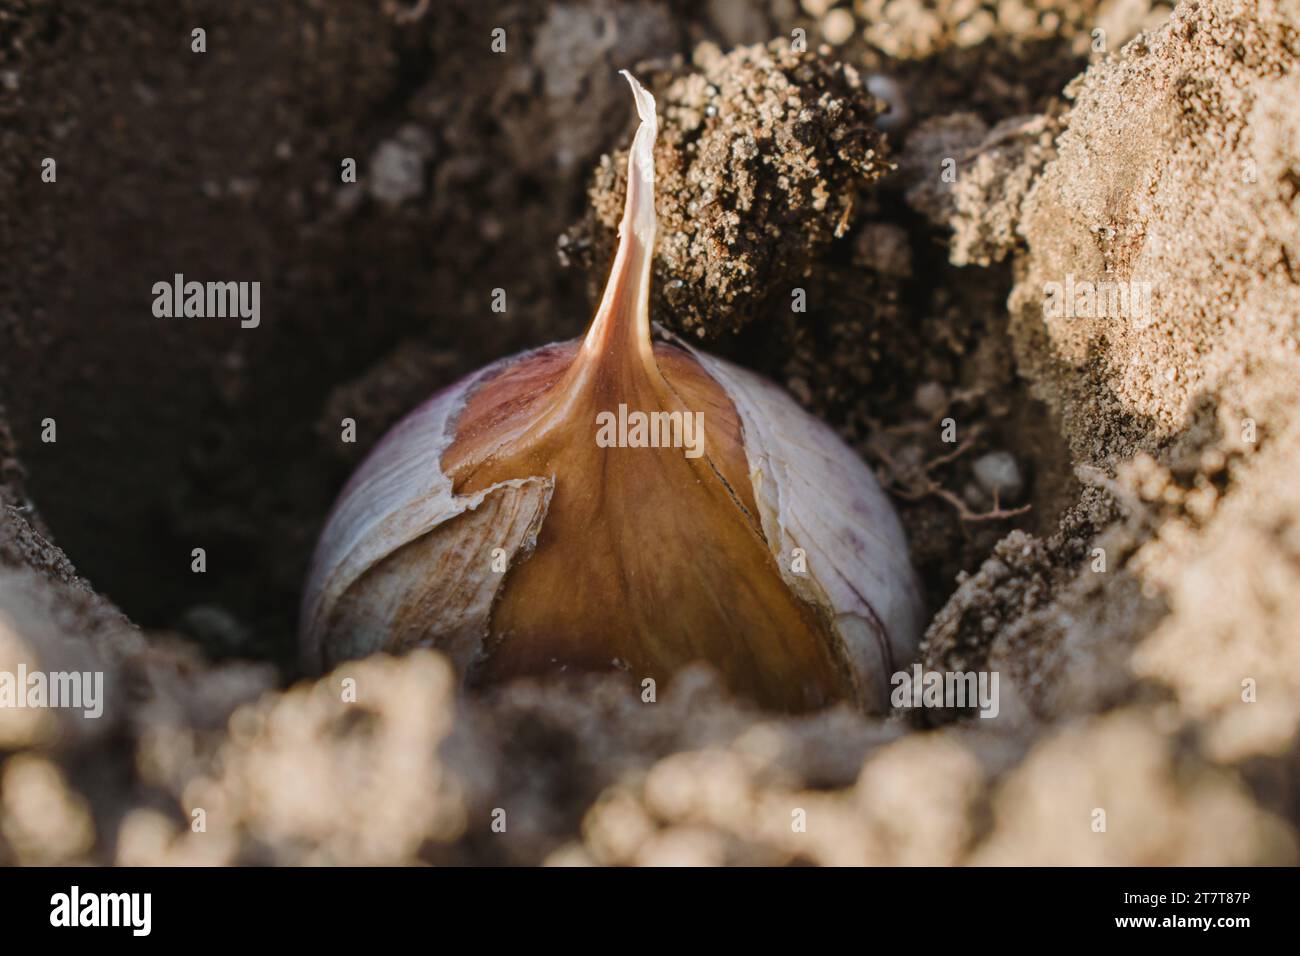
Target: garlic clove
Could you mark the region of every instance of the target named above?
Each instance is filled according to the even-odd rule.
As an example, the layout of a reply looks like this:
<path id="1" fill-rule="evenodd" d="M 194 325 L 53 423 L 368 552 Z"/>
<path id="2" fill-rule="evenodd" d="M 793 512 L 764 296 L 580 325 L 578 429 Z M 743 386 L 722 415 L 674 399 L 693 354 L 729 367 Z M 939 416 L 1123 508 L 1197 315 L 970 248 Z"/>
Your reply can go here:
<path id="1" fill-rule="evenodd" d="M 807 414 L 785 391 L 758 375 L 720 359 L 692 349 L 703 368 L 721 384 L 735 403 L 744 429 L 751 481 L 765 537 L 788 586 L 806 601 L 830 610 L 834 629 L 851 664 L 860 698 L 875 701 L 881 710 L 888 695 L 890 674 L 916 654 L 916 636 L 922 632 L 925 610 L 908 560 L 881 561 L 882 555 L 907 556 L 908 550 L 905 533 L 889 500 L 858 459 L 828 426 Z M 791 556 L 799 549 L 805 555 L 807 572 L 794 572 Z"/>
<path id="2" fill-rule="evenodd" d="M 798 710 L 846 699 L 881 709 L 892 668 L 914 654 L 920 608 L 900 526 L 869 471 L 831 431 L 758 376 L 684 347 L 651 341 L 648 300 L 655 231 L 653 150 L 656 127 L 653 97 L 627 73 L 641 120 L 628 161 L 628 186 L 618 248 L 602 301 L 585 337 L 505 360 L 440 394 L 397 426 L 349 483 L 321 538 L 304 600 L 303 649 L 317 666 L 379 649 L 394 650 L 425 644 L 445 649 L 472 683 L 490 683 L 567 668 L 595 671 L 621 667 L 663 681 L 694 660 L 713 663 L 731 689 L 773 707 Z M 597 425 L 618 408 L 674 424 L 684 447 L 604 447 Z M 787 566 L 794 547 L 806 551 L 807 572 Z M 491 554 L 510 556 L 506 574 L 490 571 Z M 690 425 L 708 422 L 692 442 Z"/>

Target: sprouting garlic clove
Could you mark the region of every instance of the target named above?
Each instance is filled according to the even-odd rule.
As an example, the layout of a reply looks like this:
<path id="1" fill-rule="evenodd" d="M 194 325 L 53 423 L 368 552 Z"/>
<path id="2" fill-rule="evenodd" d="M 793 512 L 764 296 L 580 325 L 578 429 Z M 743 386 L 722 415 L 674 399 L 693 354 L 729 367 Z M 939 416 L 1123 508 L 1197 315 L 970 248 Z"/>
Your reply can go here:
<path id="1" fill-rule="evenodd" d="M 663 681 L 694 660 L 712 663 L 730 689 L 770 706 L 799 711 L 842 699 L 883 710 L 891 672 L 915 655 L 921 608 L 901 526 L 869 470 L 824 424 L 807 415 L 784 392 L 758 376 L 689 348 L 651 340 L 648 297 L 655 233 L 653 154 L 656 125 L 653 97 L 627 73 L 641 121 L 629 158 L 627 195 L 618 248 L 602 301 L 586 336 L 503 360 L 435 396 L 389 432 L 345 488 L 318 544 L 304 598 L 301 641 L 310 665 L 321 666 L 376 651 L 431 645 L 445 651 L 471 683 L 490 683 L 557 670 L 606 670 L 618 666 Z M 685 447 L 604 447 L 597 437 L 620 410 L 663 416 Z"/>

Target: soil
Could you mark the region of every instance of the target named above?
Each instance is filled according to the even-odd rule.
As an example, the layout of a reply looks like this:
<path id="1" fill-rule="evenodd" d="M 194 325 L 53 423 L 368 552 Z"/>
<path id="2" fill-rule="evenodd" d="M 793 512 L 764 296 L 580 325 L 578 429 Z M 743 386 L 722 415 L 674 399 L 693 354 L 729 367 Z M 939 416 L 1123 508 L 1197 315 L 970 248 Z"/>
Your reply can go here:
<path id="1" fill-rule="evenodd" d="M 1300 4 L 1293 0 L 1148 0 L 571 2 L 551 4 L 109 0 L 72 9 L 33 0 L 0 0 L 0 666 L 104 671 L 104 717 L 0 708 L 0 862 L 11 863 L 1296 863 L 1300 808 L 1300 503 L 1300 116 Z M 777 380 L 864 455 L 895 499 L 932 614 L 921 663 L 936 670 L 995 669 L 1002 678 L 999 716 L 934 711 L 870 720 L 843 708 L 791 719 L 727 698 L 705 667 L 677 678 L 652 704 L 596 677 L 466 694 L 438 654 L 369 658 L 321 676 L 300 670 L 294 632 L 305 563 L 335 493 L 388 425 L 440 387 L 500 356 L 581 332 L 609 263 L 633 116 L 620 69 L 634 69 L 660 97 L 661 219 L 654 316 L 663 326 Z M 174 276 L 261 281 L 262 323 L 154 317 L 151 288 Z M 1046 289 L 1069 283 L 1149 283 L 1145 314 L 1050 313 Z"/>

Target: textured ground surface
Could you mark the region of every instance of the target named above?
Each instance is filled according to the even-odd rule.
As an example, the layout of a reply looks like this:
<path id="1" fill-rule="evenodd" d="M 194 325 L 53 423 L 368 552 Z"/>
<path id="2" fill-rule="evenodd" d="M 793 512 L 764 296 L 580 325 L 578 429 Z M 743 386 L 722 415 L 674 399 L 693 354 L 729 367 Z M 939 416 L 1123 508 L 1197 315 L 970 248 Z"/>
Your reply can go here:
<path id="1" fill-rule="evenodd" d="M 33 0 L 0 0 L 0 640 L 0 666 L 105 671 L 105 717 L 0 708 L 0 862 L 1296 863 L 1300 799 L 1300 234 L 1300 2 L 1083 0 L 634 3 L 446 4 L 415 20 L 397 3 L 101 2 L 70 13 Z M 896 497 L 933 615 L 923 657 L 934 668 L 994 667 L 1002 675 L 1000 717 L 866 720 L 842 710 L 791 720 L 724 699 L 706 671 L 682 676 L 652 704 L 602 681 L 460 695 L 441 657 L 374 658 L 319 677 L 295 670 L 293 638 L 298 589 L 316 531 L 347 472 L 396 417 L 438 387 L 506 352 L 578 333 L 601 277 L 620 191 L 617 156 L 633 123 L 618 67 L 650 77 L 666 111 L 660 162 L 671 166 L 657 320 L 775 378 L 861 451 Z M 263 326 L 155 320 L 148 289 L 174 273 L 263 280 Z M 1152 308 L 1144 314 L 1044 314 L 1045 287 L 1070 282 L 1149 282 Z M 778 235 L 766 246 L 725 215 L 699 211 L 720 194 L 759 210 Z M 810 54 L 758 45 L 803 29 Z M 362 181 L 339 184 L 339 161 L 356 157 Z M 58 183 L 38 183 L 44 156 L 58 157 Z M 208 54 L 189 53 L 193 26 L 208 29 Z M 208 549 L 208 573 L 190 574 L 190 549 Z M 358 443 L 339 443 L 341 418 L 357 419 Z M 487 50 L 495 26 L 507 28 L 507 53 Z M 956 448 L 939 437 L 949 416 L 962 436 Z M 794 286 L 807 290 L 807 313 L 790 311 Z M 494 288 L 507 290 L 507 312 L 489 310 Z M 753 160 L 751 139 L 785 175 Z"/>

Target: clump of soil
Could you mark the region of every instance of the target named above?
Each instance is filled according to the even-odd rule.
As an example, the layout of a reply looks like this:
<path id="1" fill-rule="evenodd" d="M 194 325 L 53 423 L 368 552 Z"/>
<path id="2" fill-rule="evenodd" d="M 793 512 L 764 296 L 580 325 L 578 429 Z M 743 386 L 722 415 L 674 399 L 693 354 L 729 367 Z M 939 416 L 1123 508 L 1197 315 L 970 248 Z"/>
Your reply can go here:
<path id="1" fill-rule="evenodd" d="M 696 52 L 696 70 L 667 84 L 656 105 L 663 119 L 655 153 L 660 229 L 653 272 L 656 290 L 651 312 L 668 327 L 703 338 L 739 328 L 776 294 L 789 298 L 831 241 L 846 232 L 860 190 L 889 171 L 881 135 L 872 125 L 882 107 L 853 68 L 810 52 L 794 52 L 788 42 L 777 40 L 766 46 L 741 47 L 726 55 L 709 45 Z M 593 265 L 611 260 L 626 189 L 626 149 L 602 159 L 590 190 L 591 211 L 584 225 L 560 241 L 562 254 L 585 252 L 580 261 L 592 277 L 601 274 Z"/>
<path id="2" fill-rule="evenodd" d="M 1295 863 L 1300 812 L 1300 662 L 1291 632 L 1300 611 L 1300 334 L 1297 77 L 1300 7 L 1292 0 L 1233 0 L 1163 5 L 1022 0 L 1009 3 L 713 2 L 704 7 L 584 0 L 533 12 L 475 2 L 413 20 L 381 5 L 339 8 L 232 0 L 210 24 L 207 60 L 189 54 L 187 15 L 163 1 L 69 12 L 22 4 L 0 17 L 0 188 L 17 199 L 0 214 L 0 473 L 0 668 L 99 669 L 106 677 L 104 717 L 0 708 L 0 862 L 234 863 Z M 653 77 L 666 131 L 659 161 L 672 237 L 658 260 L 662 320 L 778 380 L 864 454 L 896 499 L 933 614 L 921 664 L 939 670 L 993 669 L 1002 683 L 997 717 L 936 710 L 870 721 L 843 708 L 791 719 L 727 698 L 705 668 L 682 675 L 650 701 L 598 678 L 464 694 L 435 652 L 354 662 L 321 677 L 291 666 L 297 586 L 320 520 L 349 469 L 394 419 L 437 387 L 513 349 L 577 334 L 586 320 L 620 193 L 618 154 L 631 124 L 619 67 Z M 167 324 L 149 315 L 149 287 L 176 272 L 265 280 L 263 327 Z M 1149 282 L 1150 311 L 1096 312 L 1096 294 L 1054 312 L 1048 289 L 1069 283 Z M 813 53 L 759 44 L 804 29 Z M 45 155 L 59 157 L 59 183 L 36 186 Z M 554 240 L 568 229 L 570 270 L 556 268 Z M 343 156 L 359 157 L 360 182 L 338 181 Z M 190 549 L 208 548 L 209 574 L 190 574 Z M 492 27 L 507 29 L 508 53 L 488 50 Z M 806 289 L 806 311 L 790 308 L 789 286 Z M 342 419 L 357 422 L 358 442 L 339 441 Z M 706 190 L 726 199 L 698 217 Z M 766 244 L 744 230 L 780 226 Z"/>

